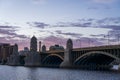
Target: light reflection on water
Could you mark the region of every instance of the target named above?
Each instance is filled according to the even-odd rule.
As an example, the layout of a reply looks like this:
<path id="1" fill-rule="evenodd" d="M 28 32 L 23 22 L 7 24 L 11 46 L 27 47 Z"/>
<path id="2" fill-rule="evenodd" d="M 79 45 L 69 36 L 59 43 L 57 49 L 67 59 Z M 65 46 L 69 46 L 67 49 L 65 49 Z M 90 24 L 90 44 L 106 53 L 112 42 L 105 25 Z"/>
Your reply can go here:
<path id="1" fill-rule="evenodd" d="M 23 67 L 7 66 L 0 65 L 0 80 L 120 80 L 120 73 L 111 72 L 99 71 L 93 71 L 77 70 L 64 69 L 60 69 L 54 68 L 56 69 L 48 68 L 35 68 Z"/>

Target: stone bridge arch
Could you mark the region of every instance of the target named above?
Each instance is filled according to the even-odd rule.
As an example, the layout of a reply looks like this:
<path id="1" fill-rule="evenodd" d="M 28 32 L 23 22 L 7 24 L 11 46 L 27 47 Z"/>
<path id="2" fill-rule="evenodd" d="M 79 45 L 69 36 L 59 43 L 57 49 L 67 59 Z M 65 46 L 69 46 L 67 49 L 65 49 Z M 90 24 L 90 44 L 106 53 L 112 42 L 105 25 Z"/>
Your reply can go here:
<path id="1" fill-rule="evenodd" d="M 86 65 L 88 61 L 90 63 L 89 61 L 90 59 L 93 59 L 91 60 L 92 63 L 92 60 L 95 62 L 96 62 L 96 65 L 98 60 L 98 64 L 100 62 L 100 60 L 102 61 L 103 60 L 104 61 L 104 64 L 107 64 L 108 65 L 109 63 L 112 62 L 113 60 L 117 60 L 120 61 L 120 59 L 117 57 L 107 52 L 103 52 L 103 51 L 91 51 L 91 52 L 87 52 L 87 53 L 85 53 L 76 59 L 73 63 L 74 65 L 80 65 L 81 64 L 81 65 Z M 102 57 L 106 58 L 106 60 L 105 61 L 102 59 Z M 106 60 L 108 60 L 108 62 Z M 96 61 L 95 61 L 96 58 Z M 95 58 L 95 57 L 97 57 Z M 100 58 L 101 58 L 101 59 Z M 102 59 L 102 60 L 101 60 Z"/>
<path id="2" fill-rule="evenodd" d="M 51 54 L 47 56 L 43 59 L 42 63 L 44 67 L 45 66 L 48 66 L 51 67 L 49 66 L 54 67 L 59 67 L 62 62 L 63 62 L 64 58 L 61 56 L 57 54 Z"/>

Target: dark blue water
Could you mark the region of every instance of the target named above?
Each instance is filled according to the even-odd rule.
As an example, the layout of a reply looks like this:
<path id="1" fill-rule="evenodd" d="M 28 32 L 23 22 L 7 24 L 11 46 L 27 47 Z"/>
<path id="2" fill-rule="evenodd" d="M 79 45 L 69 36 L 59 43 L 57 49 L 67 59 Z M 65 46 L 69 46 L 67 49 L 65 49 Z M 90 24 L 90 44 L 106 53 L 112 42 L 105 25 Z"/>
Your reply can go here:
<path id="1" fill-rule="evenodd" d="M 0 80 L 120 80 L 120 73 L 115 72 L 101 71 L 94 71 L 78 70 L 62 69 L 52 68 L 36 68 L 22 67 L 6 66 L 0 65 Z"/>

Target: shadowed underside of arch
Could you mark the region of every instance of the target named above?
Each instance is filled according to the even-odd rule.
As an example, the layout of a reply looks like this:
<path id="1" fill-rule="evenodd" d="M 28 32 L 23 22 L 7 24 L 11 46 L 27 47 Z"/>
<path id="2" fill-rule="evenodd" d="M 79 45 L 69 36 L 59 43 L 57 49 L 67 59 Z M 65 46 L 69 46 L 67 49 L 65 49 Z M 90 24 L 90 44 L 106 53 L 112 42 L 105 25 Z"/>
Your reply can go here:
<path id="1" fill-rule="evenodd" d="M 99 51 L 92 51 L 94 52 L 89 52 L 84 54 L 75 60 L 73 64 L 76 65 L 109 65 L 112 61 L 120 59 L 108 53 Z"/>
<path id="2" fill-rule="evenodd" d="M 45 58 L 42 62 L 43 65 L 45 66 L 58 67 L 59 67 L 59 65 L 63 62 L 63 58 L 59 55 L 55 54 L 50 54 L 52 55 L 49 55 L 46 57 Z"/>

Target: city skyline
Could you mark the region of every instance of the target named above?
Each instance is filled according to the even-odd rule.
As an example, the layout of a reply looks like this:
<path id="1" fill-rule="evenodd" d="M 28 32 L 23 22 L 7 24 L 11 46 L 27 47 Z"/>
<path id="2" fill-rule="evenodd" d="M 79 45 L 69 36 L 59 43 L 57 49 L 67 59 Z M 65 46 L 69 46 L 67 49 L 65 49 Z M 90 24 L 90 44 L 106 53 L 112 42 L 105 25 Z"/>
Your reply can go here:
<path id="1" fill-rule="evenodd" d="M 119 39 L 120 21 L 120 15 L 119 17 L 120 11 L 119 12 L 120 4 L 119 6 L 120 1 L 118 0 L 75 0 L 77 1 L 69 0 L 52 0 L 54 1 L 46 0 L 23 0 L 25 1 L 17 0 L 0 0 L 0 38 L 1 42 L 5 43 L 7 42 L 12 44 L 16 43 L 19 45 L 19 49 L 21 50 L 25 47 L 29 47 L 30 39 L 34 34 L 37 38 L 37 41 L 42 41 L 42 44 L 44 44 L 48 47 L 50 47 L 50 45 L 59 44 L 64 46 L 65 45 L 68 38 L 69 38 L 73 39 L 74 47 L 78 47 L 83 46 L 81 47 L 90 46 L 107 45 L 108 43 L 108 38 L 110 38 L 111 39 L 110 44 L 118 44 Z"/>

